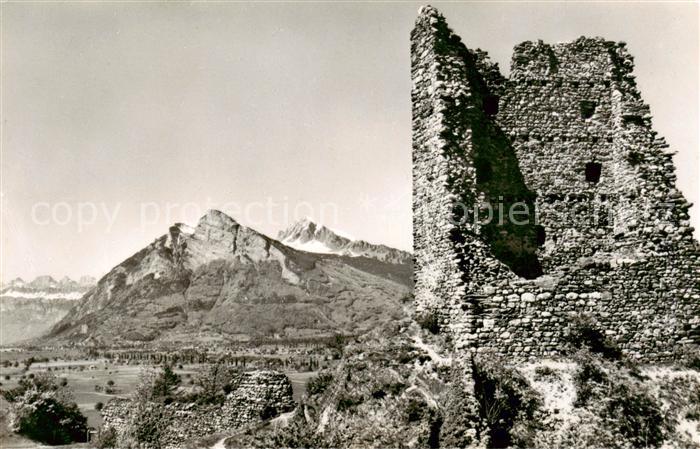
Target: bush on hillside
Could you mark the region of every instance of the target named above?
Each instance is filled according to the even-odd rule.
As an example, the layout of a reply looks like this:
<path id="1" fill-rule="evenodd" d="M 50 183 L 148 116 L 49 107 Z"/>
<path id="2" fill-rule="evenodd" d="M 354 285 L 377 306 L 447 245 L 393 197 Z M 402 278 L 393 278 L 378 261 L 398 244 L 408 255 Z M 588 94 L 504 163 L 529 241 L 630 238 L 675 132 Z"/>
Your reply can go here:
<path id="1" fill-rule="evenodd" d="M 420 327 L 427 330 L 433 334 L 438 334 L 440 331 L 439 317 L 435 311 L 428 312 L 421 314 L 416 317 L 416 321 Z"/>
<path id="2" fill-rule="evenodd" d="M 405 418 L 408 423 L 420 421 L 428 411 L 428 406 L 423 402 L 412 398 L 409 400 L 405 410 Z"/>
<path id="3" fill-rule="evenodd" d="M 501 361 L 481 359 L 475 362 L 473 367 L 475 392 L 479 407 L 480 416 L 488 426 L 488 434 L 490 447 L 500 448 L 514 446 L 532 446 L 531 441 L 534 437 L 536 420 L 534 418 L 541 404 L 541 400 L 525 378 L 514 369 L 508 367 Z"/>
<path id="4" fill-rule="evenodd" d="M 162 371 L 158 374 L 154 380 L 152 388 L 154 398 L 155 397 L 165 399 L 171 397 L 175 389 L 181 382 L 180 376 L 174 372 L 171 365 L 167 364 L 163 366 Z"/>
<path id="5" fill-rule="evenodd" d="M 584 407 L 592 400 L 596 399 L 600 388 L 609 383 L 607 374 L 600 363 L 593 357 L 584 352 L 577 355 L 578 368 L 575 373 L 573 378 L 576 391 L 576 398 L 573 404 L 577 407 Z"/>
<path id="6" fill-rule="evenodd" d="M 361 397 L 352 396 L 347 394 L 342 394 L 339 398 L 336 406 L 336 410 L 340 412 L 349 411 L 353 412 L 355 408 L 364 402 L 364 399 Z"/>
<path id="7" fill-rule="evenodd" d="M 388 382 L 390 383 L 385 383 L 377 387 L 373 390 L 371 394 L 374 399 L 382 399 L 388 395 L 395 396 L 400 395 L 402 391 L 406 390 L 406 385 L 402 382 Z"/>
<path id="8" fill-rule="evenodd" d="M 51 445 L 66 444 L 86 441 L 87 435 L 87 418 L 83 415 L 67 390 L 60 385 L 55 376 L 47 372 L 38 374 L 29 378 L 21 379 L 16 388 L 3 392 L 3 396 L 11 403 L 11 412 L 10 426 L 14 432 L 21 434 L 33 440 Z"/>
<path id="9" fill-rule="evenodd" d="M 666 429 L 665 418 L 661 411 L 661 407 L 652 396 L 644 391 L 640 391 L 633 385 L 623 383 L 613 386 L 609 394 L 609 399 L 604 402 L 604 419 L 608 422 L 632 443 L 633 447 L 659 447 L 665 439 Z"/>
<path id="10" fill-rule="evenodd" d="M 549 366 L 545 365 L 535 367 L 535 380 L 555 379 L 559 379 L 559 375 L 558 372 Z"/>
<path id="11" fill-rule="evenodd" d="M 125 442 L 119 446 L 158 448 L 162 447 L 167 433 L 167 430 L 173 418 L 172 413 L 163 403 L 157 402 L 136 402 L 130 413 L 129 418 L 125 427 Z"/>
<path id="12" fill-rule="evenodd" d="M 333 375 L 330 373 L 321 373 L 309 381 L 306 388 L 307 392 L 310 396 L 314 395 L 321 394 L 330 386 L 333 381 Z"/>
<path id="13" fill-rule="evenodd" d="M 18 382 L 17 387 L 7 390 L 3 390 L 2 393 L 3 397 L 9 402 L 14 402 L 23 396 L 28 391 L 33 389 L 41 392 L 56 391 L 60 391 L 65 394 L 67 394 L 65 389 L 61 388 L 56 377 L 50 373 L 40 373 L 35 376 L 28 377 L 22 376 Z"/>
<path id="14" fill-rule="evenodd" d="M 263 448 L 305 448 L 328 447 L 341 447 L 335 442 L 325 440 L 326 435 L 317 431 L 316 427 L 308 425 L 302 413 L 301 416 L 295 416 L 286 427 L 270 426 L 263 429 L 252 429 L 240 434 L 233 438 L 226 440 L 226 447 L 230 449 L 248 449 L 252 447 Z"/>
<path id="15" fill-rule="evenodd" d="M 646 389 L 640 380 L 624 369 L 589 354 L 582 353 L 577 355 L 579 367 L 573 378 L 577 395 L 575 403 L 576 407 L 584 407 L 601 418 L 605 428 L 610 430 L 621 437 L 633 447 L 659 447 L 665 439 L 669 426 L 667 418 L 663 413 L 661 405 Z"/>
<path id="16" fill-rule="evenodd" d="M 348 341 L 347 337 L 341 334 L 335 333 L 327 344 L 330 349 L 337 351 L 342 357 L 346 344 L 347 346 Z"/>
<path id="17" fill-rule="evenodd" d="M 68 444 L 74 442 L 84 442 L 87 438 L 87 419 L 79 410 L 77 404 L 64 402 L 56 392 L 39 392 L 35 390 L 30 390 L 13 405 L 13 418 L 11 426 L 14 431 L 36 441 L 51 445 Z"/>
<path id="18" fill-rule="evenodd" d="M 674 359 L 679 361 L 681 365 L 693 370 L 700 371 L 700 351 L 697 347 L 684 345 L 676 348 L 674 352 Z"/>
<path id="19" fill-rule="evenodd" d="M 193 384 L 198 387 L 197 393 L 189 399 L 202 404 L 223 403 L 227 395 L 237 389 L 240 378 L 236 369 L 230 367 L 221 362 L 218 362 L 213 364 L 209 365 L 208 369 L 198 374 L 193 380 Z"/>
<path id="20" fill-rule="evenodd" d="M 166 400 L 171 396 L 162 396 L 164 385 L 169 382 L 165 379 L 164 372 L 159 373 L 151 371 L 142 372 L 139 382 L 132 395 L 131 407 L 124 427 L 124 431 L 119 440 L 119 446 L 132 447 L 139 447 L 160 448 L 165 438 L 167 429 L 172 419 L 172 414 L 166 406 Z"/>

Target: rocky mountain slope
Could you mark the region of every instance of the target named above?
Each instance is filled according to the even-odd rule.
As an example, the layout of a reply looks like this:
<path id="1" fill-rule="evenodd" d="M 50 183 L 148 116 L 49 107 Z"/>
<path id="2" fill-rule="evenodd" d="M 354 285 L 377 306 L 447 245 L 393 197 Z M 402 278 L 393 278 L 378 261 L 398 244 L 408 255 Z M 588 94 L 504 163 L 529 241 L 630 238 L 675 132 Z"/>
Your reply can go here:
<path id="1" fill-rule="evenodd" d="M 78 282 L 66 277 L 58 281 L 49 276 L 40 276 L 30 282 L 26 282 L 18 277 L 0 288 L 0 345 L 14 344 L 20 341 L 37 337 L 41 335 L 62 319 L 76 303 L 97 281 L 93 278 L 84 275 Z"/>
<path id="2" fill-rule="evenodd" d="M 294 249 L 239 224 L 224 213 L 213 210 L 204 215 L 194 229 L 180 223 L 172 226 L 167 233 L 110 271 L 46 337 L 55 342 L 91 342 L 97 344 L 114 344 L 147 341 L 190 344 L 194 342 L 244 340 L 254 337 L 284 336 L 289 338 L 362 332 L 401 314 L 400 301 L 410 294 L 412 269 L 411 264 L 396 264 L 368 258 L 309 253 Z"/>
<path id="3" fill-rule="evenodd" d="M 308 218 L 304 218 L 291 226 L 286 230 L 280 232 L 277 239 L 286 245 L 303 251 L 327 254 L 335 254 L 356 257 L 361 256 L 375 259 L 386 262 L 402 264 L 412 263 L 412 255 L 407 252 L 381 245 L 373 244 L 360 240 L 354 240 L 322 225 L 318 225 Z"/>

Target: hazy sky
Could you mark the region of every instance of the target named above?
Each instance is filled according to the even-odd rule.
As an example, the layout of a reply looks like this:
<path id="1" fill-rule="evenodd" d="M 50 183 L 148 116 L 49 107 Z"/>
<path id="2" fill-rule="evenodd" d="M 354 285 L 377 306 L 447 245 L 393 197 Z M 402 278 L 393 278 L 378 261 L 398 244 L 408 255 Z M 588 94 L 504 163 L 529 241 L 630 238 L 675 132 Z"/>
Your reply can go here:
<path id="1" fill-rule="evenodd" d="M 173 221 L 194 222 L 209 206 L 227 209 L 238 221 L 273 236 L 297 215 L 308 215 L 359 238 L 407 249 L 411 248 L 411 140 L 409 35 L 420 3 L 346 4 L 115 3 L 2 3 L 2 279 L 17 277 L 100 275 L 163 233 Z M 507 71 L 513 45 L 525 40 L 564 41 L 586 34 L 626 41 L 636 60 L 636 76 L 645 100 L 651 105 L 655 128 L 677 151 L 679 186 L 691 201 L 700 204 L 698 133 L 698 5 L 694 3 L 434 3 L 468 46 L 484 48 Z M 693 210 L 693 225 L 699 229 L 700 210 Z"/>

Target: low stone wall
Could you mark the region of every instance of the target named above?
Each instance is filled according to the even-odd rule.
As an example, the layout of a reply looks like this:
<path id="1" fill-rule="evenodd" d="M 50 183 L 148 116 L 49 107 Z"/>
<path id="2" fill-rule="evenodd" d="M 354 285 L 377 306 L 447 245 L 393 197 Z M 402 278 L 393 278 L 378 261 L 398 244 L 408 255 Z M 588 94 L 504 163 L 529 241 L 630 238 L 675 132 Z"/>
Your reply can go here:
<path id="1" fill-rule="evenodd" d="M 695 278 L 700 270 L 700 255 L 696 251 L 684 253 L 682 257 L 658 256 L 611 266 L 610 262 L 591 263 L 591 267 L 581 267 L 558 278 L 545 278 L 534 280 L 509 281 L 485 286 L 469 300 L 469 307 L 476 308 L 479 313 L 475 316 L 465 315 L 460 307 L 454 307 L 446 324 L 455 336 L 457 347 L 473 352 L 493 352 L 516 359 L 524 359 L 561 354 L 573 319 L 584 316 L 592 318 L 598 329 L 628 357 L 645 361 L 660 361 L 675 358 L 684 345 L 696 345 L 700 334 L 700 326 L 698 282 Z M 472 318 L 468 324 L 463 321 L 468 317 Z"/>
<path id="2" fill-rule="evenodd" d="M 292 388 L 290 380 L 282 373 L 274 371 L 252 371 L 242 373 L 238 387 L 227 396 L 223 404 L 200 405 L 195 403 L 184 403 L 174 402 L 165 406 L 172 418 L 168 424 L 162 444 L 166 447 L 177 448 L 189 440 L 227 431 L 231 431 L 262 420 L 265 414 L 275 415 L 292 410 L 295 406 L 292 396 Z M 103 420 L 103 431 L 112 427 L 120 437 L 124 435 L 133 404 L 131 399 L 115 398 L 106 404 L 101 412 Z"/>

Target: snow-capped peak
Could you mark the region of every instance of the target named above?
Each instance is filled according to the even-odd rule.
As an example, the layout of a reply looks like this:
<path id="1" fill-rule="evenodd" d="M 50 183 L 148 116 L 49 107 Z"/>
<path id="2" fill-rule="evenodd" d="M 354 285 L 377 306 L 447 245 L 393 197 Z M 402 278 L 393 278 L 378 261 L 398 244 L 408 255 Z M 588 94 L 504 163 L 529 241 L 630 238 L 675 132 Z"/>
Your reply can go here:
<path id="1" fill-rule="evenodd" d="M 48 300 L 59 299 L 76 300 L 81 298 L 95 283 L 95 279 L 88 276 L 82 276 L 79 283 L 66 276 L 64 276 L 59 282 L 50 276 L 37 276 L 33 281 L 27 283 L 18 278 L 12 281 L 0 290 L 0 299 L 15 299 Z"/>
<path id="2" fill-rule="evenodd" d="M 304 217 L 292 225 L 286 230 L 279 232 L 278 239 L 283 243 L 288 246 L 304 251 L 309 252 L 329 254 L 345 254 L 344 249 L 351 241 L 348 239 L 339 235 L 325 226 L 320 226 L 308 217 Z"/>
<path id="3" fill-rule="evenodd" d="M 318 225 L 309 218 L 305 217 L 295 223 L 285 230 L 278 233 L 278 240 L 289 247 L 307 252 L 326 254 L 334 254 L 355 257 L 363 256 L 393 263 L 407 263 L 411 261 L 411 254 L 381 245 L 374 245 L 361 240 L 355 240 L 346 234 L 334 230 L 322 225 Z"/>
<path id="4" fill-rule="evenodd" d="M 23 279 L 18 277 L 11 281 L 10 280 L 9 286 L 14 287 L 21 287 L 25 286 L 26 283 L 25 282 Z"/>
<path id="5" fill-rule="evenodd" d="M 315 223 L 308 218 L 303 218 L 295 223 L 286 230 L 279 233 L 279 241 L 292 243 L 294 242 L 305 243 L 314 239 L 317 227 Z"/>

